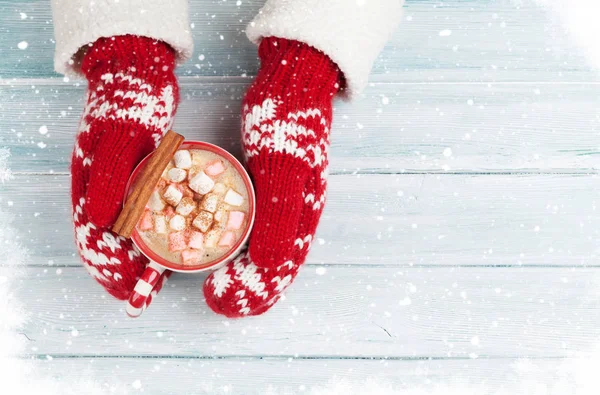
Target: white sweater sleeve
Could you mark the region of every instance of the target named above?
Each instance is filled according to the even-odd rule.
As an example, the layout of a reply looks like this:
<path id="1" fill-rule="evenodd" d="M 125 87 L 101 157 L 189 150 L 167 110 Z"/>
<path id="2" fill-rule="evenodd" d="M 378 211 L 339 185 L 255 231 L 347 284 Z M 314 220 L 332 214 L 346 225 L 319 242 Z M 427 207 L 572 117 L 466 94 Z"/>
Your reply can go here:
<path id="1" fill-rule="evenodd" d="M 193 44 L 188 17 L 188 0 L 94 0 L 52 0 L 52 7 L 56 45 L 54 64 L 57 72 L 69 75 L 75 75 L 80 73 L 81 48 L 95 41 L 101 37 L 129 34 L 144 36 L 164 41 L 172 46 L 177 52 L 177 58 L 180 63 L 192 56 Z"/>
<path id="2" fill-rule="evenodd" d="M 348 98 L 354 97 L 366 86 L 372 65 L 392 33 L 400 22 L 404 0 L 267 0 L 265 5 L 247 28 L 247 37 L 257 45 L 262 38 L 272 36 L 300 41 L 312 46 L 328 55 L 338 66 L 344 74 L 347 85 L 345 93 Z"/>

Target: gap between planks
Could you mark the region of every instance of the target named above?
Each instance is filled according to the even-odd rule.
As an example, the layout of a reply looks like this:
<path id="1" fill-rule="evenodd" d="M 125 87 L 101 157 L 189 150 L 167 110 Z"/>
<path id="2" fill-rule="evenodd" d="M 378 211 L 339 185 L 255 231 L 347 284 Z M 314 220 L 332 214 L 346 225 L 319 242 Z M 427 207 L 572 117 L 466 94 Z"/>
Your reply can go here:
<path id="1" fill-rule="evenodd" d="M 570 86 L 583 85 L 587 86 L 592 85 L 600 85 L 600 81 L 595 80 L 577 81 L 499 81 L 492 80 L 486 81 L 405 81 L 387 81 L 384 79 L 385 75 L 376 75 L 369 78 L 369 86 L 379 85 L 402 86 L 434 86 L 438 85 L 443 86 L 453 86 L 462 85 L 477 86 L 506 85 L 520 85 L 524 86 L 531 85 L 555 85 Z M 47 78 L 20 78 L 4 79 L 0 78 L 0 86 L 15 86 L 15 87 L 36 85 L 39 86 L 59 86 L 63 85 L 72 86 L 77 86 L 87 83 L 82 79 L 66 80 L 63 78 L 49 77 Z M 196 85 L 201 84 L 234 84 L 247 85 L 252 82 L 255 76 L 242 77 L 238 76 L 182 76 L 177 79 L 180 86 Z"/>
<path id="2" fill-rule="evenodd" d="M 525 169 L 513 170 L 467 171 L 463 170 L 457 171 L 450 171 L 438 170 L 440 171 L 424 170 L 396 171 L 392 170 L 386 171 L 385 169 L 377 170 L 351 170 L 330 171 L 329 176 L 352 175 L 396 175 L 400 176 L 425 175 L 459 176 L 488 175 L 492 176 L 503 175 L 512 175 L 516 176 L 523 175 L 589 175 L 591 176 L 600 174 L 600 169 L 591 168 L 569 169 L 554 169 Z M 10 174 L 14 176 L 71 176 L 70 172 L 31 172 L 15 171 Z"/>
<path id="3" fill-rule="evenodd" d="M 302 266 L 311 267 L 322 267 L 326 268 L 331 267 L 335 268 L 340 267 L 352 268 L 357 269 L 361 268 L 374 269 L 378 268 L 401 269 L 407 269 L 412 268 L 419 269 L 423 268 L 430 269 L 461 268 L 477 268 L 500 269 L 562 269 L 600 269 L 600 263 L 588 265 L 587 264 L 579 265 L 564 265 L 554 264 L 550 265 L 538 264 L 449 264 L 442 266 L 438 264 L 418 264 L 386 263 L 378 263 L 370 264 L 335 262 L 330 261 L 326 263 L 305 262 Z M 33 263 L 27 264 L 27 268 L 77 268 L 77 265 L 69 264 L 56 264 Z M 14 268 L 14 265 L 3 263 L 0 262 L 0 268 Z M 74 257 L 74 260 L 79 261 L 78 257 Z"/>
<path id="4" fill-rule="evenodd" d="M 513 360 L 516 358 L 524 358 L 532 360 L 559 360 L 567 358 L 563 356 L 528 356 L 524 355 L 514 356 L 483 356 L 479 355 L 476 359 L 467 356 L 461 357 L 417 356 L 363 356 L 341 355 L 309 356 L 287 355 L 271 356 L 273 355 L 254 355 L 250 356 L 246 355 L 194 355 L 190 356 L 182 355 L 121 355 L 73 354 L 59 354 L 43 353 L 41 354 L 23 354 L 15 356 L 22 359 L 44 360 L 53 359 L 128 359 L 145 360 L 149 359 L 174 360 L 243 360 L 250 361 L 255 360 L 278 361 L 290 361 L 294 360 L 299 361 L 322 360 L 326 361 L 339 360 L 378 361 L 463 361 L 486 360 Z"/>

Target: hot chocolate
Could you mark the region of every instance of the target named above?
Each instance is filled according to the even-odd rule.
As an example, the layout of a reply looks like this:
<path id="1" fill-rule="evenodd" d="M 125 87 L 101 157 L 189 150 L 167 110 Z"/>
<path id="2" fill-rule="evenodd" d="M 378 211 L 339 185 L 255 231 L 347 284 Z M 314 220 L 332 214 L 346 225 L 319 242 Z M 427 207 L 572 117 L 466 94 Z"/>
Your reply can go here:
<path id="1" fill-rule="evenodd" d="M 233 165 L 225 158 L 210 151 L 199 149 L 180 149 L 176 154 L 163 173 L 159 182 L 149 200 L 143 215 L 136 228 L 143 242 L 157 255 L 177 265 L 192 266 L 200 265 L 218 260 L 232 250 L 243 235 L 249 225 L 249 195 L 244 180 Z"/>

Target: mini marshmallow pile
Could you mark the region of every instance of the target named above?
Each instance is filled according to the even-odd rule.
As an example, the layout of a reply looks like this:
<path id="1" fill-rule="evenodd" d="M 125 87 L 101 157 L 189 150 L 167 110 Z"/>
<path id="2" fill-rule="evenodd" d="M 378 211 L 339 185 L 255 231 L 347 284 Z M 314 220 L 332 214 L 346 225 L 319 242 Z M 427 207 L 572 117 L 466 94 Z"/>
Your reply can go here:
<path id="1" fill-rule="evenodd" d="M 196 264 L 202 261 L 202 254 L 207 249 L 229 249 L 234 245 L 238 237 L 235 232 L 241 229 L 247 214 L 239 209 L 246 199 L 231 187 L 219 182 L 220 176 L 227 170 L 224 161 L 219 159 L 210 162 L 201 169 L 193 165 L 192 154 L 187 150 L 176 151 L 173 159 L 174 167 L 168 169 L 163 175 L 148 202 L 143 215 L 136 228 L 141 231 L 153 232 L 158 235 L 165 235 L 168 239 L 169 252 L 180 252 L 183 264 Z"/>

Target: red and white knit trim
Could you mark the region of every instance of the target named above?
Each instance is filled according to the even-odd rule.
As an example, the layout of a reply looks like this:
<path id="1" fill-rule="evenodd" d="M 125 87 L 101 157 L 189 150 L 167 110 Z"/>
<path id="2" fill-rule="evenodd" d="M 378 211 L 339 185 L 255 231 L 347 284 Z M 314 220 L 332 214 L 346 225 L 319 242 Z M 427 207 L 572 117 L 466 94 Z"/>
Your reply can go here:
<path id="1" fill-rule="evenodd" d="M 329 129 L 318 108 L 303 111 L 291 112 L 284 116 L 277 114 L 278 101 L 268 98 L 259 105 L 255 105 L 250 109 L 246 105 L 242 111 L 246 114 L 243 120 L 243 130 L 242 137 L 244 152 L 248 159 L 257 155 L 263 150 L 269 153 L 279 152 L 287 154 L 300 159 L 314 168 L 325 162 L 329 148 Z M 310 118 L 319 119 L 323 129 L 318 138 L 315 131 L 305 126 L 304 121 Z"/>

